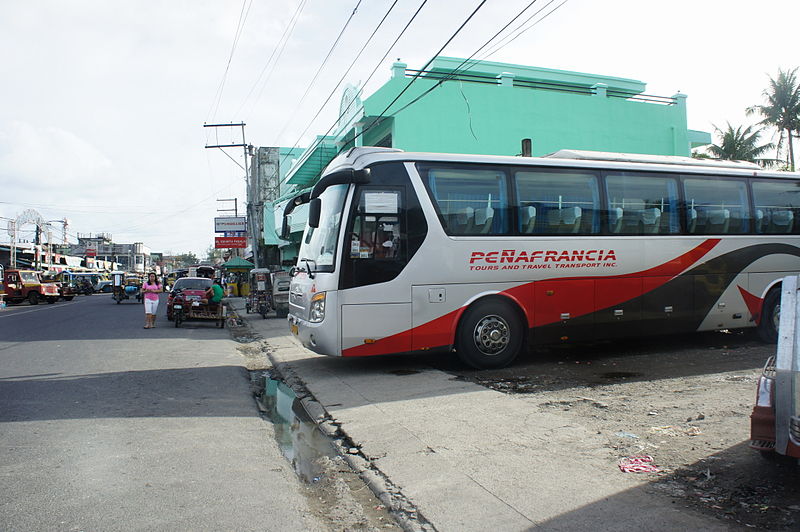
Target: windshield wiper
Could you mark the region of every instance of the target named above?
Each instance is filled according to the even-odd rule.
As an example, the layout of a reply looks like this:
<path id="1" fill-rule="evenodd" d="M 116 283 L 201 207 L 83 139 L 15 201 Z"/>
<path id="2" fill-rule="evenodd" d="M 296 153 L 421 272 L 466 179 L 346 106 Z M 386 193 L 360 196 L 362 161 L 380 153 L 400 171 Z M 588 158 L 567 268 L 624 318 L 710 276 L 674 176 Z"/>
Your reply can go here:
<path id="1" fill-rule="evenodd" d="M 316 261 L 313 260 L 308 258 L 301 258 L 300 261 L 305 263 L 306 270 L 309 277 L 309 278 L 314 279 L 314 275 L 309 263 L 314 263 L 314 270 L 316 270 Z"/>

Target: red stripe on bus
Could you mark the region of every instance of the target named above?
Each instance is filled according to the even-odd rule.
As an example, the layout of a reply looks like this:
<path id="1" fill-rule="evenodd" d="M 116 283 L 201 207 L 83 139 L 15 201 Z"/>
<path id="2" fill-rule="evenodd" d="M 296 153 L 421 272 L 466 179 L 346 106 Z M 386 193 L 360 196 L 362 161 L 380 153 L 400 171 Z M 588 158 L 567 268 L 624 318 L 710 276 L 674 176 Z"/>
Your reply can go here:
<path id="1" fill-rule="evenodd" d="M 719 243 L 722 239 L 709 239 L 688 252 L 658 266 L 636 273 L 614 276 L 571 277 L 539 280 L 523 284 L 499 293 L 510 297 L 520 304 L 531 328 L 557 322 L 561 319 L 552 313 L 558 310 L 535 312 L 535 299 L 543 294 L 547 297 L 558 293 L 558 298 L 565 298 L 571 301 L 571 309 L 576 310 L 570 319 L 592 313 L 635 298 L 658 288 L 691 267 Z M 371 356 L 452 345 L 458 320 L 466 307 L 462 307 L 447 314 L 414 328 L 378 340 L 373 343 L 355 346 L 343 350 L 342 355 L 349 357 Z M 608 286 L 595 290 L 593 297 L 586 297 L 585 289 L 593 287 L 596 280 L 608 281 Z M 633 282 L 620 282 L 628 280 Z"/>
<path id="2" fill-rule="evenodd" d="M 760 324 L 761 316 L 761 311 L 763 303 L 763 299 L 751 293 L 737 285 L 740 292 L 756 325 Z"/>

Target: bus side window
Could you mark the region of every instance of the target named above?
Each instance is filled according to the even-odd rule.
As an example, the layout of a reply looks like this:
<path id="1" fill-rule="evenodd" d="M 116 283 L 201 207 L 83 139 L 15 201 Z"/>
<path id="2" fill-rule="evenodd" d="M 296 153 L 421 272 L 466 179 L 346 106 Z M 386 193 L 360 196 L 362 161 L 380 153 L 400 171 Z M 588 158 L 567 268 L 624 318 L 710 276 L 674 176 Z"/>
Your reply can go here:
<path id="1" fill-rule="evenodd" d="M 486 170 L 453 167 L 441 168 L 429 168 L 424 178 L 426 186 L 437 209 L 446 233 L 453 236 L 468 235 L 508 234 L 509 219 L 507 206 L 508 200 L 506 177 L 504 172 L 492 169 Z"/>
<path id="2" fill-rule="evenodd" d="M 612 234 L 634 235 L 657 234 L 676 234 L 680 232 L 678 209 L 679 201 L 677 181 L 673 178 L 650 176 L 635 172 L 609 172 L 605 180 L 608 201 L 607 212 L 608 231 Z"/>
<path id="3" fill-rule="evenodd" d="M 757 233 L 766 234 L 797 234 L 800 230 L 800 189 L 797 182 L 787 180 L 776 181 L 752 181 L 753 198 L 755 206 L 755 227 Z"/>
<path id="4" fill-rule="evenodd" d="M 689 233 L 709 235 L 718 234 L 741 234 L 749 232 L 751 216 L 746 184 L 744 180 L 685 177 L 684 182 L 684 190 L 686 206 L 686 225 Z"/>
<path id="5" fill-rule="evenodd" d="M 514 173 L 514 178 L 518 204 L 516 208 L 519 234 L 593 234 L 599 232 L 600 195 L 597 175 L 589 172 L 571 171 L 562 171 L 550 169 L 528 169 Z"/>

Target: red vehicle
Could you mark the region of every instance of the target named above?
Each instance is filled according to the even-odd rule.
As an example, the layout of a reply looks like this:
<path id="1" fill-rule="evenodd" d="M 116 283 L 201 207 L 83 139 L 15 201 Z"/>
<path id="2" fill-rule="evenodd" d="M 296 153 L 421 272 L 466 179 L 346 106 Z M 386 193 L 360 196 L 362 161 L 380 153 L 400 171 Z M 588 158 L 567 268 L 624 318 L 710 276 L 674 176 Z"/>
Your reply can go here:
<path id="1" fill-rule="evenodd" d="M 44 299 L 49 303 L 54 303 L 59 299 L 60 295 L 58 287 L 55 283 L 42 283 L 39 272 L 31 270 L 12 269 L 4 271 L 3 278 L 3 288 L 6 300 L 11 303 L 20 303 L 26 300 L 32 305 L 38 304 L 40 300 Z"/>
<path id="2" fill-rule="evenodd" d="M 174 318 L 174 309 L 175 301 L 178 296 L 187 302 L 192 302 L 199 301 L 204 298 L 206 290 L 212 285 L 212 279 L 203 277 L 182 277 L 177 279 L 171 289 L 167 302 L 167 317 L 171 322 Z"/>
<path id="3" fill-rule="evenodd" d="M 800 276 L 789 276 L 784 278 L 781 285 L 780 314 L 776 321 L 779 333 L 776 354 L 768 359 L 758 383 L 756 401 L 751 417 L 751 434 L 750 447 L 759 451 L 766 456 L 782 455 L 800 459 L 800 351 L 797 347 L 800 336 Z"/>

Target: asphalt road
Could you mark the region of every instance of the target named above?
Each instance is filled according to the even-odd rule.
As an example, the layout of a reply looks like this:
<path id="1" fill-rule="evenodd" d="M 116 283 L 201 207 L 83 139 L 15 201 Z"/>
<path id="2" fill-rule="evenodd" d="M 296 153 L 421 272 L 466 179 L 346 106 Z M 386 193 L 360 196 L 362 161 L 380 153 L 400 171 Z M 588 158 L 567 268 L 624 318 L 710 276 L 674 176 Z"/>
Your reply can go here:
<path id="1" fill-rule="evenodd" d="M 302 489 L 275 443 L 271 426 L 260 419 L 248 390 L 248 378 L 229 333 L 209 323 L 190 323 L 178 330 L 165 320 L 162 301 L 156 329 L 143 330 L 143 307 L 135 302 L 114 303 L 106 293 L 53 304 L 10 306 L 0 314 L 0 530 L 319 530 L 325 528 L 310 514 Z"/>

